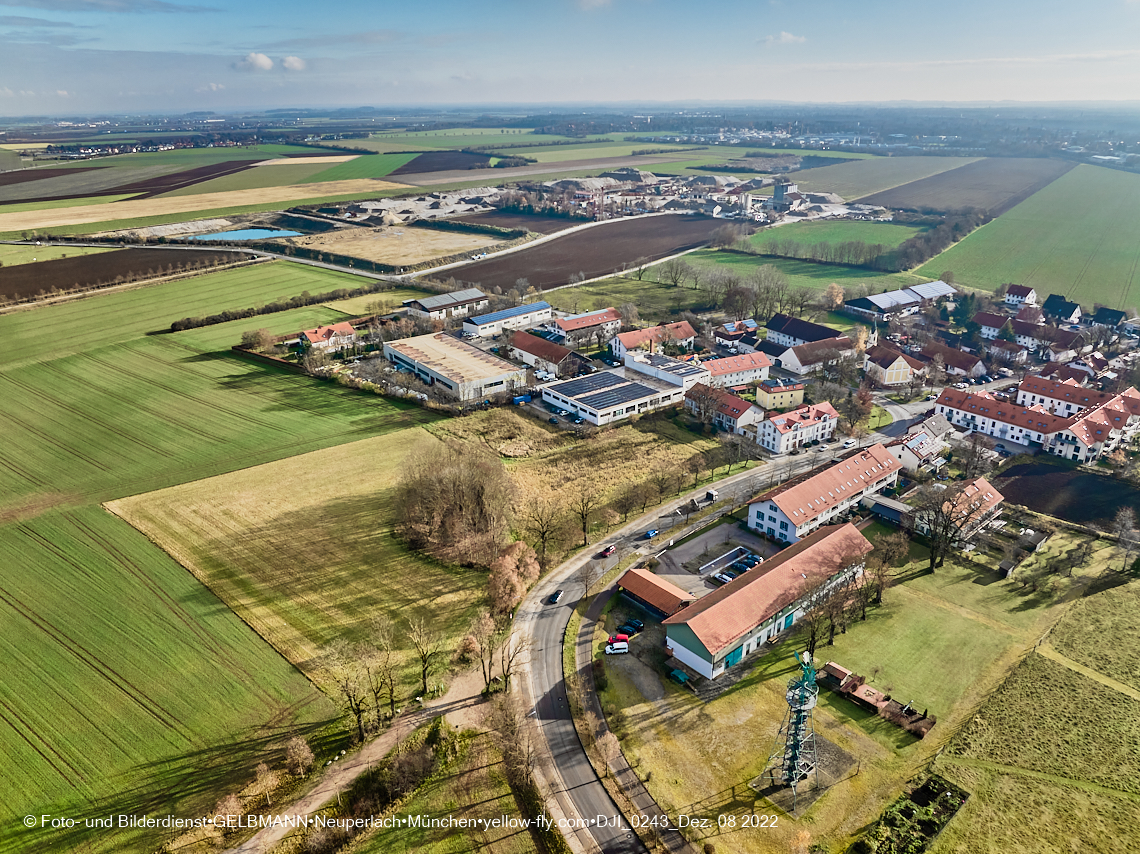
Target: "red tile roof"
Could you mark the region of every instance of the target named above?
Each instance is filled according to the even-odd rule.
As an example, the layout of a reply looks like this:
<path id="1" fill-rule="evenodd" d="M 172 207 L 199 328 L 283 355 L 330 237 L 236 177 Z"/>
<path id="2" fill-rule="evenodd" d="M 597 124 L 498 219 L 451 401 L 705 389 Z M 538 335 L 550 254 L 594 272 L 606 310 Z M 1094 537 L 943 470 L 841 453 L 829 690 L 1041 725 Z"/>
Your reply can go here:
<path id="1" fill-rule="evenodd" d="M 627 350 L 635 349 L 650 343 L 658 344 L 665 340 L 667 336 L 672 340 L 684 340 L 694 338 L 696 333 L 688 321 L 680 321 L 662 326 L 658 326 L 619 334 L 617 337 Z"/>
<path id="2" fill-rule="evenodd" d="M 1035 290 L 1031 287 L 1022 285 L 1010 284 L 1007 289 L 1007 293 L 1012 296 L 1025 298 Z"/>
<path id="3" fill-rule="evenodd" d="M 525 331 L 520 330 L 515 332 L 510 342 L 509 346 L 517 349 L 556 365 L 560 364 L 565 358 L 571 354 L 571 350 L 563 346 Z"/>
<path id="4" fill-rule="evenodd" d="M 331 338 L 345 336 L 353 337 L 356 333 L 355 329 L 347 321 L 329 326 L 318 326 L 317 328 L 303 331 L 302 334 L 311 344 L 320 343 L 327 343 Z"/>
<path id="5" fill-rule="evenodd" d="M 987 392 L 973 393 L 945 388 L 935 403 L 968 413 L 1015 425 L 1031 431 L 1045 434 L 1052 433 L 1067 426 L 1069 420 L 1053 414 L 1040 405 L 1025 407 L 1017 404 L 1000 401 Z"/>
<path id="6" fill-rule="evenodd" d="M 982 360 L 978 357 L 936 342 L 929 342 L 923 348 L 921 353 L 925 361 L 932 362 L 936 356 L 941 356 L 945 366 L 968 372 L 974 369 Z"/>
<path id="7" fill-rule="evenodd" d="M 1056 381 L 1037 376 L 1028 376 L 1019 384 L 1018 391 L 1045 397 L 1049 399 L 1070 403 L 1085 408 L 1104 403 L 1113 398 L 1111 394 L 1081 387 L 1080 383 L 1071 379 Z"/>
<path id="8" fill-rule="evenodd" d="M 752 500 L 750 504 L 772 501 L 797 528 L 813 520 L 823 513 L 835 507 L 870 485 L 902 468 L 901 463 L 881 444 L 877 443 L 839 462 L 804 481 L 787 484 Z"/>
<path id="9" fill-rule="evenodd" d="M 984 477 L 979 477 L 965 485 L 955 501 L 955 510 L 965 514 L 968 519 L 975 520 L 982 518 L 997 506 L 1004 498 Z"/>
<path id="10" fill-rule="evenodd" d="M 767 619 L 798 599 L 812 586 L 840 572 L 853 563 L 861 563 L 873 546 L 851 523 L 838 526 L 824 526 L 733 581 L 699 599 L 664 621 L 665 625 L 687 625 L 709 652 L 714 656 L 737 641 Z"/>
<path id="11" fill-rule="evenodd" d="M 668 616 L 676 613 L 686 604 L 693 600 L 693 596 L 668 581 L 657 576 L 647 569 L 636 567 L 626 572 L 618 582 L 618 586 L 647 603 L 657 608 Z"/>
<path id="12" fill-rule="evenodd" d="M 786 413 L 772 415 L 767 419 L 777 431 L 783 434 L 795 429 L 813 425 L 822 420 L 825 415 L 830 419 L 838 419 L 839 415 L 830 402 L 824 401 L 823 403 L 803 405 Z"/>
<path id="13" fill-rule="evenodd" d="M 746 354 L 711 360 L 702 362 L 702 366 L 708 370 L 713 377 L 753 369 L 759 369 L 772 366 L 772 361 L 762 353 L 756 353 Z"/>
<path id="14" fill-rule="evenodd" d="M 614 308 L 608 308 L 603 310 L 569 318 L 560 318 L 555 321 L 556 325 L 565 332 L 577 331 L 610 322 L 623 320 L 620 311 Z"/>

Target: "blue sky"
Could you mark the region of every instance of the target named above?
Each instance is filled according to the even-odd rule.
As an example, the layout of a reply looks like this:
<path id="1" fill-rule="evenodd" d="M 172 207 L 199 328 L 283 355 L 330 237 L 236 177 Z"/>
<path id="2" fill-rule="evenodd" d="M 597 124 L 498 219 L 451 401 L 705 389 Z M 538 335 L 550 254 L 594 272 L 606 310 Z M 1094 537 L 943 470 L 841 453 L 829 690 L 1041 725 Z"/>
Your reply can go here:
<path id="1" fill-rule="evenodd" d="M 213 0 L 0 0 L 0 115 L 260 108 L 264 107 L 637 101 L 764 100 L 827 102 L 916 100 L 937 101 L 1095 101 L 1140 99 L 1140 0 L 1101 0 L 1079 4 L 1046 0 L 959 0 L 955 5 L 893 0 L 708 0 L 702 3 L 667 0 L 436 0 L 409 2 L 346 0 L 328 4 L 299 0 L 224 2 Z"/>

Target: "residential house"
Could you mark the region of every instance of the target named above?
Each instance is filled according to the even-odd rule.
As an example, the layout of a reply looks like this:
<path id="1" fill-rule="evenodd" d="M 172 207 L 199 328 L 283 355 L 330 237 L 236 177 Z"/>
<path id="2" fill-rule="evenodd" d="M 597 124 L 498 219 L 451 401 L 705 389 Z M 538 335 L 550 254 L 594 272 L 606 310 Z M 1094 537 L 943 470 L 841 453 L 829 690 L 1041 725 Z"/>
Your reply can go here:
<path id="1" fill-rule="evenodd" d="M 703 418 L 707 418 L 715 428 L 740 435 L 751 435 L 752 431 L 747 429 L 756 425 L 764 419 L 764 412 L 760 408 L 725 390 L 698 383 L 687 391 L 685 399 L 686 408 Z"/>
<path id="2" fill-rule="evenodd" d="M 486 309 L 489 305 L 489 300 L 483 292 L 475 288 L 471 288 L 428 297 L 423 297 L 403 301 L 402 305 L 407 308 L 409 315 L 437 320 L 443 320 L 450 317 L 466 317 Z"/>
<path id="3" fill-rule="evenodd" d="M 1066 300 L 1062 295 L 1050 294 L 1043 304 L 1042 309 L 1047 319 L 1056 323 L 1075 324 L 1080 321 L 1082 314 L 1079 304 Z"/>
<path id="4" fill-rule="evenodd" d="M 578 346 L 583 342 L 595 340 L 599 345 L 612 339 L 620 330 L 623 321 L 622 316 L 616 308 L 611 307 L 585 313 L 555 319 L 545 326 L 548 330 L 561 336 L 569 346 Z"/>
<path id="5" fill-rule="evenodd" d="M 759 329 L 759 324 L 755 320 L 747 319 L 739 321 L 730 321 L 714 328 L 713 335 L 716 342 L 725 346 L 733 346 L 747 336 L 755 337 Z"/>
<path id="6" fill-rule="evenodd" d="M 1012 324 L 1011 318 L 1004 315 L 1000 315 L 989 312 L 977 312 L 971 320 L 980 326 L 979 335 L 984 338 L 991 340 L 996 339 L 1001 329 L 1007 324 Z"/>
<path id="7" fill-rule="evenodd" d="M 952 504 L 948 501 L 943 503 L 943 508 L 954 523 L 958 541 L 963 542 L 968 540 L 995 517 L 1004 498 L 985 478 L 979 477 L 964 485 L 955 497 Z M 909 514 L 911 526 L 921 534 L 926 534 L 930 532 L 929 512 L 913 508 Z M 935 484 L 934 489 L 945 488 L 943 484 Z"/>
<path id="8" fill-rule="evenodd" d="M 783 414 L 771 414 L 757 425 L 756 440 L 760 445 L 775 454 L 785 453 L 808 444 L 815 440 L 826 441 L 832 437 L 838 425 L 838 414 L 830 402 L 825 401 L 819 404 L 804 405 Z"/>
<path id="9" fill-rule="evenodd" d="M 534 369 L 562 377 L 570 377 L 589 370 L 590 361 L 566 347 L 544 338 L 521 330 L 514 333 L 507 347 L 507 354 L 510 358 L 523 362 Z"/>
<path id="10" fill-rule="evenodd" d="M 935 471 L 945 464 L 945 452 L 950 448 L 946 441 L 933 430 L 927 430 L 920 426 L 913 429 L 903 436 L 890 441 L 886 446 L 888 450 L 900 463 L 907 472 L 914 474 L 921 470 Z"/>
<path id="11" fill-rule="evenodd" d="M 1006 304 L 1013 307 L 1019 307 L 1025 305 L 1035 306 L 1037 302 L 1037 293 L 1032 287 L 1012 284 L 1008 286 L 1004 299 Z"/>
<path id="12" fill-rule="evenodd" d="M 835 463 L 826 469 L 804 480 L 794 480 L 750 501 L 747 526 L 778 541 L 796 542 L 846 512 L 865 496 L 880 492 L 896 483 L 903 465 L 882 445 L 875 444 Z"/>
<path id="13" fill-rule="evenodd" d="M 610 346 L 615 358 L 623 358 L 628 351 L 641 349 L 656 350 L 671 345 L 686 349 L 691 348 L 696 336 L 696 332 L 687 320 L 618 334 L 610 342 Z"/>
<path id="14" fill-rule="evenodd" d="M 1037 325 L 1041 325 L 1045 323 L 1044 313 L 1041 308 L 1035 305 L 1025 304 L 1017 312 L 1015 316 L 1016 320 Z"/>
<path id="15" fill-rule="evenodd" d="M 825 326 L 783 314 L 778 312 L 766 324 L 767 333 L 766 340 L 790 348 L 798 345 L 843 337 L 843 333 Z"/>
<path id="16" fill-rule="evenodd" d="M 881 386 L 896 386 L 910 383 L 915 376 L 924 372 L 926 365 L 922 362 L 885 345 L 876 345 L 867 349 L 864 355 L 863 369 L 868 377 L 875 383 Z"/>
<path id="17" fill-rule="evenodd" d="M 990 342 L 986 352 L 991 362 L 1014 365 L 1025 364 L 1028 358 L 1028 350 L 1023 346 L 1014 342 L 999 339 Z"/>
<path id="18" fill-rule="evenodd" d="M 499 335 L 506 331 L 533 327 L 553 318 L 553 309 L 546 301 L 534 303 L 516 306 L 487 314 L 474 316 L 463 320 L 463 331 L 471 335 L 484 338 Z"/>
<path id="19" fill-rule="evenodd" d="M 790 347 L 768 341 L 759 342 L 758 350 L 771 358 L 776 366 L 800 375 L 806 375 L 834 365 L 842 359 L 857 357 L 854 343 L 848 336 L 842 336 Z"/>
<path id="20" fill-rule="evenodd" d="M 762 571 L 752 570 L 693 602 L 664 621 L 666 653 L 687 668 L 708 679 L 714 679 L 778 634 L 792 627 L 805 613 L 805 595 L 823 585 L 839 585 L 860 574 L 872 545 L 852 524 L 823 527 L 765 561 Z"/>
<path id="21" fill-rule="evenodd" d="M 749 353 L 705 361 L 700 364 L 710 373 L 712 386 L 729 387 L 767 380 L 771 361 L 764 353 Z"/>
<path id="22" fill-rule="evenodd" d="M 1109 360 L 1101 352 L 1097 351 L 1078 358 L 1068 363 L 1071 368 L 1085 372 L 1094 378 L 1103 378 L 1112 373 L 1112 366 Z"/>
<path id="23" fill-rule="evenodd" d="M 313 329 L 303 331 L 300 336 L 303 343 L 316 350 L 333 351 L 340 350 L 351 345 L 356 341 L 357 333 L 353 326 L 346 321 L 328 326 L 319 326 Z"/>
<path id="24" fill-rule="evenodd" d="M 1127 316 L 1126 312 L 1110 308 L 1101 305 L 1096 311 L 1091 320 L 1092 325 L 1102 326 L 1114 329 L 1118 327 L 1126 320 Z"/>
<path id="25" fill-rule="evenodd" d="M 919 357 L 924 363 L 931 364 L 940 356 L 947 375 L 952 376 L 979 377 L 985 374 L 985 366 L 980 357 L 947 346 L 936 341 L 932 341 L 924 345 Z"/>
<path id="26" fill-rule="evenodd" d="M 802 381 L 779 377 L 771 377 L 762 381 L 755 389 L 757 404 L 765 410 L 781 410 L 802 405 L 805 385 Z"/>

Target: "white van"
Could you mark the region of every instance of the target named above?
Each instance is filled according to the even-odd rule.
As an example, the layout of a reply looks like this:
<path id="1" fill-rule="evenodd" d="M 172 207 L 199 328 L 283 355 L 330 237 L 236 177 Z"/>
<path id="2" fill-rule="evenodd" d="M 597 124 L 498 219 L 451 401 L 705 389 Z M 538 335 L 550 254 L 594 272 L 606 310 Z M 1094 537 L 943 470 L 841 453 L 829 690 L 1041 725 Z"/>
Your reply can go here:
<path id="1" fill-rule="evenodd" d="M 628 642 L 618 642 L 611 644 L 607 644 L 605 648 L 605 654 L 609 655 L 614 654 L 621 654 L 628 653 L 629 649 Z"/>

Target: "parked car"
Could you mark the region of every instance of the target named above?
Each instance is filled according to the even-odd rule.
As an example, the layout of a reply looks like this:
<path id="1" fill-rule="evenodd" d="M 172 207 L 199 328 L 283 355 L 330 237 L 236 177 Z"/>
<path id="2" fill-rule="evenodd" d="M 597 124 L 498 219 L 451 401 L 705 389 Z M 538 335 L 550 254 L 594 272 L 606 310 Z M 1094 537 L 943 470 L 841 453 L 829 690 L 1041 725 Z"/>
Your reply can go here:
<path id="1" fill-rule="evenodd" d="M 629 639 L 629 635 L 617 633 L 608 638 L 607 643 L 612 645 L 618 643 L 628 643 Z"/>
<path id="2" fill-rule="evenodd" d="M 801 449 L 797 448 L 790 450 L 790 455 L 797 455 L 801 453 Z"/>
<path id="3" fill-rule="evenodd" d="M 842 447 L 844 449 L 849 449 L 853 447 L 857 444 L 857 440 L 850 438 L 843 442 Z"/>
<path id="4" fill-rule="evenodd" d="M 938 398 L 938 394 L 934 393 L 930 393 L 932 394 L 927 395 L 925 399 L 927 401 L 932 401 L 937 399 Z"/>
<path id="5" fill-rule="evenodd" d="M 744 564 L 750 568 L 755 566 L 762 562 L 762 558 L 750 554 L 740 559 L 740 563 Z"/>
<path id="6" fill-rule="evenodd" d="M 601 554 L 604 558 L 613 555 L 617 549 L 616 545 L 610 544 L 612 545 L 606 546 L 601 552 Z"/>
<path id="7" fill-rule="evenodd" d="M 548 604 L 557 604 L 560 600 L 564 594 L 564 590 L 558 589 L 548 597 Z"/>
<path id="8" fill-rule="evenodd" d="M 643 621 L 636 619 L 628 619 L 626 622 L 627 625 L 633 626 L 638 633 L 644 629 L 644 625 Z"/>
<path id="9" fill-rule="evenodd" d="M 823 452 L 830 450 L 830 444 L 824 443 L 819 446 L 818 451 Z"/>
<path id="10" fill-rule="evenodd" d="M 658 529 L 650 529 L 645 533 L 644 538 L 648 540 L 654 538 L 660 533 Z"/>
<path id="11" fill-rule="evenodd" d="M 609 655 L 616 654 L 621 654 L 628 653 L 629 650 L 628 643 L 619 643 L 615 644 L 608 644 L 605 648 L 605 654 Z"/>
<path id="12" fill-rule="evenodd" d="M 986 384 L 990 383 L 994 381 L 993 377 L 987 375 L 983 375 L 980 379 L 981 383 Z"/>
<path id="13" fill-rule="evenodd" d="M 583 423 L 585 419 L 581 416 L 577 416 L 572 419 L 572 423 L 579 425 Z"/>
<path id="14" fill-rule="evenodd" d="M 556 425 L 560 423 L 558 418 L 554 416 L 553 416 L 548 419 L 548 423 L 554 424 Z"/>
<path id="15" fill-rule="evenodd" d="M 628 624 L 624 624 L 617 629 L 617 633 L 620 634 L 626 635 L 627 637 L 631 637 L 637 633 L 635 627 Z"/>
<path id="16" fill-rule="evenodd" d="M 733 580 L 733 578 L 724 573 L 717 573 L 712 576 L 712 578 L 722 583 L 726 584 Z"/>

